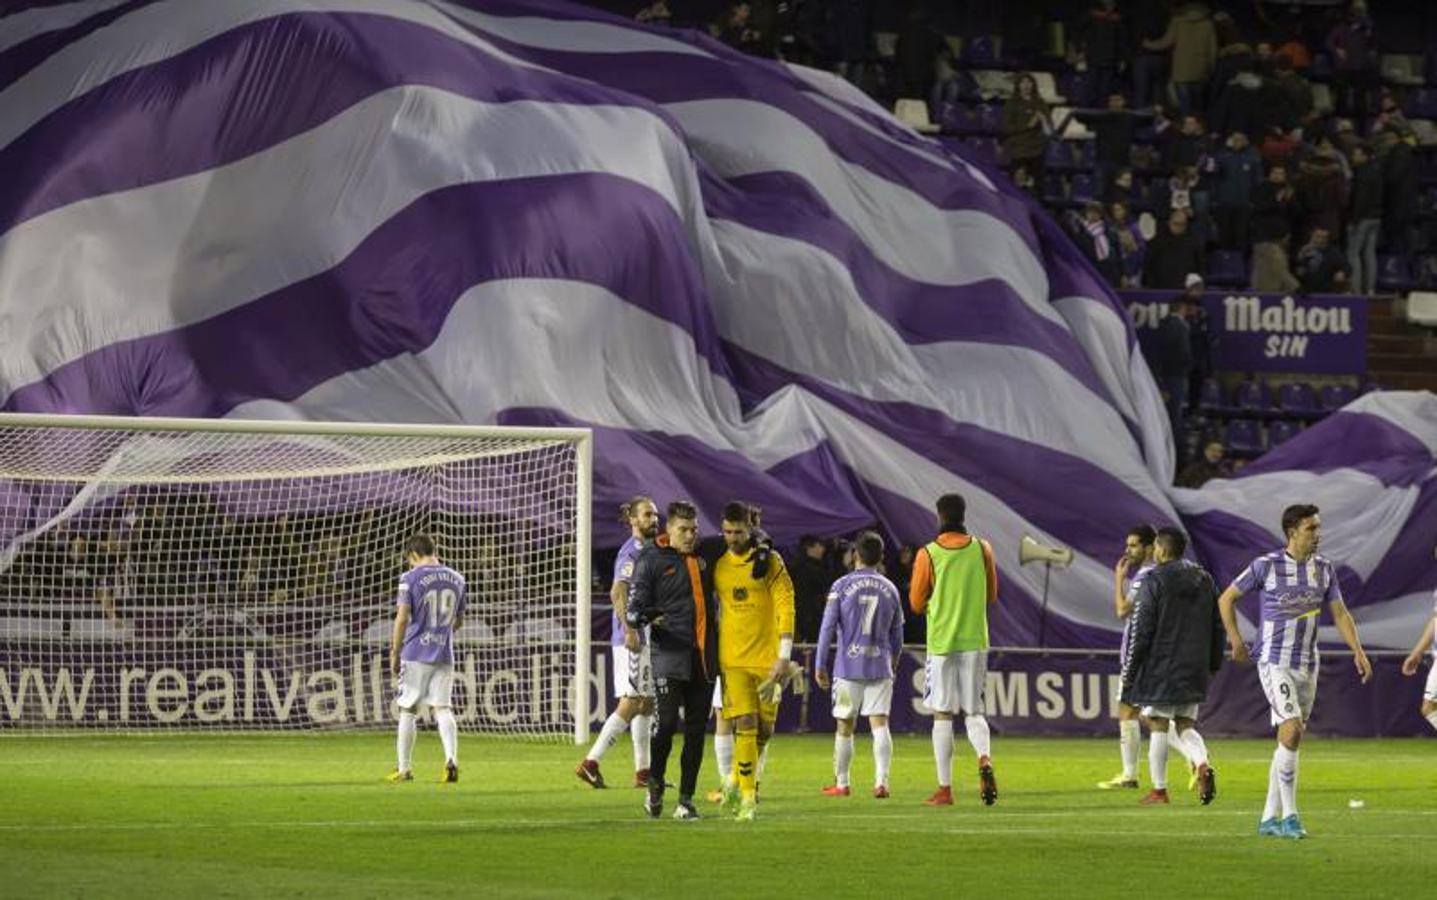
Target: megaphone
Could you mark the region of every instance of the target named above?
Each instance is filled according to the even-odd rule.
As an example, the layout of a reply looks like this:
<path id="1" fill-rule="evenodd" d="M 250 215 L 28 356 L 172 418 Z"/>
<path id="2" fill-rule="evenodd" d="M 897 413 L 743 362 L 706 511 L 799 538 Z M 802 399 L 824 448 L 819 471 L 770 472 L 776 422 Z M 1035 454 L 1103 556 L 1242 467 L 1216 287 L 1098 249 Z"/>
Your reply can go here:
<path id="1" fill-rule="evenodd" d="M 1037 561 L 1065 566 L 1071 564 L 1074 555 L 1071 549 L 1050 546 L 1042 543 L 1030 536 L 1025 534 L 1021 538 L 1019 550 L 1019 559 L 1021 564 Z"/>

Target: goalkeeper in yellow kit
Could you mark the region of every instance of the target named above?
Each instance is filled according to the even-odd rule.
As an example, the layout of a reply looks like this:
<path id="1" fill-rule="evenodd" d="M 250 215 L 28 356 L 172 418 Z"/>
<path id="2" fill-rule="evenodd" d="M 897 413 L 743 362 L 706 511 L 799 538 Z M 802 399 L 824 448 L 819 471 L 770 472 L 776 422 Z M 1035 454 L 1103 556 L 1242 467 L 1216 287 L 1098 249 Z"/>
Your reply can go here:
<path id="1" fill-rule="evenodd" d="M 736 501 L 725 506 L 721 524 L 726 551 L 714 562 L 714 584 L 718 599 L 719 666 L 722 683 L 722 716 L 735 724 L 734 774 L 724 785 L 723 808 L 742 820 L 753 820 L 756 807 L 756 776 L 761 736 L 764 743 L 773 731 L 782 684 L 788 674 L 794 619 L 794 592 L 791 579 L 779 555 L 766 547 L 756 547 L 751 532 L 749 506 Z"/>

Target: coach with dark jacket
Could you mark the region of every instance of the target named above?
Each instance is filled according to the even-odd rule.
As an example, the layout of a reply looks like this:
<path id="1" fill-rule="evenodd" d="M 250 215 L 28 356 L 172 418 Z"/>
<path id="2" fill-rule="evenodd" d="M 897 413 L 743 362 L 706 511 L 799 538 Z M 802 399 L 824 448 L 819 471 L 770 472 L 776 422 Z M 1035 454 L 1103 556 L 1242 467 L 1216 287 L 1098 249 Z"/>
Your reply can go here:
<path id="1" fill-rule="evenodd" d="M 697 553 L 697 510 L 687 501 L 676 501 L 667 508 L 666 545 L 649 545 L 637 556 L 626 614 L 629 626 L 650 625 L 651 659 L 656 686 L 658 723 L 651 741 L 651 761 L 646 809 L 652 818 L 661 815 L 666 768 L 682 708 L 685 740 L 682 755 L 678 818 L 698 818 L 692 799 L 702 764 L 705 731 L 717 665 L 717 623 L 711 567 Z"/>
<path id="2" fill-rule="evenodd" d="M 1154 787 L 1143 803 L 1167 803 L 1166 768 L 1169 720 L 1176 724 L 1177 735 L 1197 771 L 1202 803 L 1210 803 L 1216 792 L 1215 775 L 1208 764 L 1205 742 L 1193 727 L 1213 674 L 1220 670 L 1225 648 L 1225 635 L 1217 603 L 1217 590 L 1210 574 L 1196 563 L 1183 559 L 1187 539 L 1179 529 L 1169 527 L 1158 530 L 1154 554 L 1157 565 L 1148 573 L 1134 599 L 1128 657 L 1122 676 L 1122 700 L 1140 708 L 1151 729 L 1149 764 Z"/>

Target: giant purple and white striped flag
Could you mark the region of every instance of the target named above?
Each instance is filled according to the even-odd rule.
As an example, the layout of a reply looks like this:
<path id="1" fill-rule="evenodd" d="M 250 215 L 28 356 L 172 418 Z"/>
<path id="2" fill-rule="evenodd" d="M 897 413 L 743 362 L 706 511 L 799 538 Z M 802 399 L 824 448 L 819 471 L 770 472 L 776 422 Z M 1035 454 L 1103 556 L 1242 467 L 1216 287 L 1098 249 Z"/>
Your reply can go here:
<path id="1" fill-rule="evenodd" d="M 1031 643 L 1037 629 L 1042 570 L 1017 566 L 1016 545 L 1024 532 L 1076 549 L 1076 564 L 1053 579 L 1049 644 L 1115 647 L 1111 569 L 1131 524 L 1183 522 L 1220 581 L 1277 544 L 1280 508 L 1304 500 L 1323 505 L 1331 556 L 1369 641 L 1406 646 L 1428 610 L 1437 574 L 1437 400 L 1429 394 L 1369 395 L 1234 478 L 1195 492 L 1169 489 L 1173 448 L 1157 393 L 1120 306 L 1054 226 L 1007 185 L 900 125 L 847 84 L 827 74 L 748 58 L 695 34 L 646 28 L 556 0 L 94 0 L 34 5 L 0 18 L 0 396 L 4 410 L 388 421 L 588 425 L 596 430 L 596 539 L 617 545 L 614 504 L 635 491 L 696 500 L 711 518 L 733 496 L 759 501 L 775 534 L 840 533 L 876 520 L 907 542 L 930 537 L 933 498 L 950 490 L 968 497 L 971 527 L 996 546 L 1003 586 L 994 642 Z"/>

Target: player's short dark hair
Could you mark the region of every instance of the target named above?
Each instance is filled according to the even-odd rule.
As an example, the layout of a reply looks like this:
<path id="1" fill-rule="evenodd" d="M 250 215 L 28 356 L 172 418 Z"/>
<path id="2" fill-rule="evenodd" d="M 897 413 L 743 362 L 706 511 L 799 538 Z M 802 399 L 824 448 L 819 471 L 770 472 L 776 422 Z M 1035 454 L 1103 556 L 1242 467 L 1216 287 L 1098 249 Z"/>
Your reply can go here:
<path id="1" fill-rule="evenodd" d="M 815 535 L 809 534 L 805 534 L 799 537 L 798 546 L 800 550 L 805 552 L 814 545 L 822 545 L 823 541 Z"/>
<path id="2" fill-rule="evenodd" d="M 635 514 L 638 508 L 645 503 L 654 504 L 652 498 L 646 495 L 635 495 L 620 505 L 619 509 L 620 521 L 623 523 L 628 524 Z"/>
<path id="3" fill-rule="evenodd" d="M 943 530 L 948 531 L 963 527 L 966 513 L 966 502 L 961 495 L 954 493 L 942 495 L 937 501 L 936 510 Z"/>
<path id="4" fill-rule="evenodd" d="M 1187 537 L 1179 528 L 1169 526 L 1157 530 L 1155 539 L 1157 544 L 1162 547 L 1170 558 L 1176 559 L 1182 557 L 1187 547 Z"/>
<path id="5" fill-rule="evenodd" d="M 1308 504 L 1297 504 L 1289 506 L 1282 512 L 1281 525 L 1284 536 L 1290 536 L 1303 519 L 1319 514 L 1319 509 L 1316 505 Z"/>
<path id="6" fill-rule="evenodd" d="M 667 518 L 672 519 L 697 520 L 698 516 L 697 510 L 694 504 L 686 500 L 677 500 L 670 503 L 667 508 L 666 513 Z"/>
<path id="7" fill-rule="evenodd" d="M 433 556 L 436 551 L 435 541 L 427 532 L 417 532 L 407 540 L 405 547 L 406 552 L 421 557 Z"/>
<path id="8" fill-rule="evenodd" d="M 867 566 L 875 566 L 882 560 L 884 552 L 884 541 L 877 533 L 870 531 L 864 531 L 857 536 L 854 543 L 854 548 L 860 562 Z"/>
<path id="9" fill-rule="evenodd" d="M 725 523 L 740 524 L 748 527 L 751 522 L 751 511 L 748 503 L 741 501 L 732 501 L 725 505 L 722 512 L 722 519 Z"/>
<path id="10" fill-rule="evenodd" d="M 1143 523 L 1132 527 L 1127 533 L 1127 535 L 1137 537 L 1140 543 L 1144 546 L 1149 546 L 1153 545 L 1158 533 L 1150 524 Z"/>

